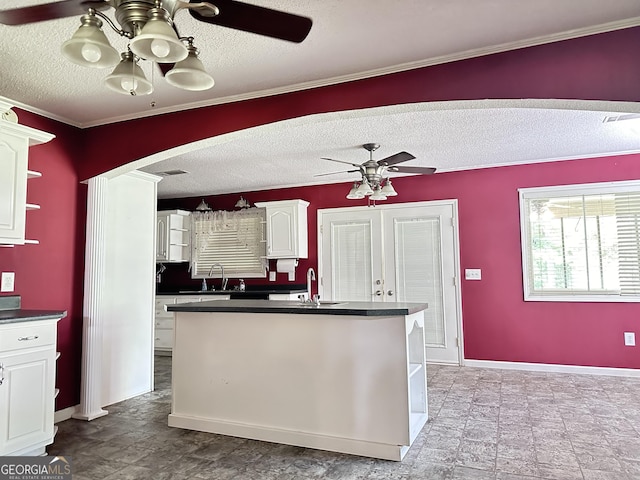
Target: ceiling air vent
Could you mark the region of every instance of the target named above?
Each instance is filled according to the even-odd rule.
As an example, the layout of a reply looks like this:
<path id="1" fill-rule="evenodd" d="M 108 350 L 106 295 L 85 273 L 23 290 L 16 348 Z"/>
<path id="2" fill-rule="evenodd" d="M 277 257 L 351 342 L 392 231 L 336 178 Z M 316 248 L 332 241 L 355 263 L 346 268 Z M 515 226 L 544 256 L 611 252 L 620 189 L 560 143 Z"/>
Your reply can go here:
<path id="1" fill-rule="evenodd" d="M 603 121 L 603 123 L 618 122 L 618 121 L 631 120 L 635 120 L 640 119 L 640 114 L 636 113 L 631 113 L 629 114 L 622 114 L 618 115 L 606 116 Z"/>
<path id="2" fill-rule="evenodd" d="M 173 176 L 185 174 L 189 173 L 183 170 L 175 169 L 177 170 L 170 170 L 162 172 L 156 172 L 153 174 L 163 177 Z"/>

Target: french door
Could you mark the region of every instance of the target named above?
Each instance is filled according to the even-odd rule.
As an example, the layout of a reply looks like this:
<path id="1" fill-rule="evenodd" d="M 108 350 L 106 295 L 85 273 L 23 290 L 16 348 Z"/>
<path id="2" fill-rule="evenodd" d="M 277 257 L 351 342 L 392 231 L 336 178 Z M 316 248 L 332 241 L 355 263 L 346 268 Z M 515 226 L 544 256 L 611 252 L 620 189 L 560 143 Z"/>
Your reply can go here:
<path id="1" fill-rule="evenodd" d="M 425 316 L 426 355 L 429 362 L 460 364 L 461 356 L 460 341 L 461 329 L 458 285 L 457 202 L 445 201 L 386 205 L 318 210 L 319 234 L 319 291 L 323 299 L 330 300 L 389 302 L 415 302 L 428 304 Z"/>

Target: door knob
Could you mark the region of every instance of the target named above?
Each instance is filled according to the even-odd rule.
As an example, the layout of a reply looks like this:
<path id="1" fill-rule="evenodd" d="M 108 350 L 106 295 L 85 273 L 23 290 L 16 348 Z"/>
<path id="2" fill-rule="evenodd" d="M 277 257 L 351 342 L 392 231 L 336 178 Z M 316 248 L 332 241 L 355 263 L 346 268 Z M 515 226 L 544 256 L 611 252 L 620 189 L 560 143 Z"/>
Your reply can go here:
<path id="1" fill-rule="evenodd" d="M 393 294 L 394 294 L 392 290 L 390 290 L 387 292 L 389 296 L 393 296 Z"/>
<path id="2" fill-rule="evenodd" d="M 380 296 L 384 294 L 383 293 L 381 290 L 377 290 L 375 293 L 376 296 Z"/>

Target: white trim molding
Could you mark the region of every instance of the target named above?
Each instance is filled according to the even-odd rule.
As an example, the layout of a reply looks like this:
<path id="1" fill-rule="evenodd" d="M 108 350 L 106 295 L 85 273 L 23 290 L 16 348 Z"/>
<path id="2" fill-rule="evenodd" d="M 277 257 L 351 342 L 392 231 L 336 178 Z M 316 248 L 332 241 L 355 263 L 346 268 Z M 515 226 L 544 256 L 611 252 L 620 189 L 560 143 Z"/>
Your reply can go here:
<path id="1" fill-rule="evenodd" d="M 471 360 L 465 359 L 463 364 L 465 367 L 478 368 L 487 368 L 552 373 L 576 374 L 612 376 L 640 378 L 640 369 L 605 367 L 584 366 L 574 365 L 548 364 L 519 362 L 496 361 L 482 360 Z"/>
<path id="2" fill-rule="evenodd" d="M 104 281 L 106 262 L 105 254 L 106 248 L 106 227 L 105 222 L 108 206 L 108 180 L 104 177 L 94 177 L 88 181 L 89 187 L 87 205 L 87 222 L 85 256 L 85 271 L 83 317 L 82 367 L 81 378 L 81 401 L 79 409 L 73 414 L 73 418 L 90 421 L 108 414 L 106 410 L 102 409 L 101 399 L 102 351 L 103 319 L 104 305 L 102 291 L 104 287 Z"/>
<path id="3" fill-rule="evenodd" d="M 81 405 L 76 405 L 74 406 L 68 407 L 64 409 L 55 411 L 54 416 L 54 423 L 57 423 L 73 418 L 73 416 L 79 409 Z"/>

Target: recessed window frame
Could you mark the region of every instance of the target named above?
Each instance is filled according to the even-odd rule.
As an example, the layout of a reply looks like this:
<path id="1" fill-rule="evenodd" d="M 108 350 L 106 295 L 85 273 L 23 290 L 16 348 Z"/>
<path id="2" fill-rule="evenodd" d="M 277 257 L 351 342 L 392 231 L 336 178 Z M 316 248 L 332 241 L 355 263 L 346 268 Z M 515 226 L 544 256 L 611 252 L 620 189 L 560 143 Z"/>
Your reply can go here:
<path id="1" fill-rule="evenodd" d="M 625 181 L 536 187 L 518 189 L 519 197 L 521 240 L 521 249 L 524 297 L 524 301 L 589 302 L 640 302 L 640 295 L 623 295 L 619 292 L 596 293 L 580 291 L 564 292 L 536 291 L 533 287 L 531 244 L 530 223 L 528 212 L 528 204 L 529 200 L 563 197 L 632 193 L 640 194 L 640 181 L 636 180 Z"/>

